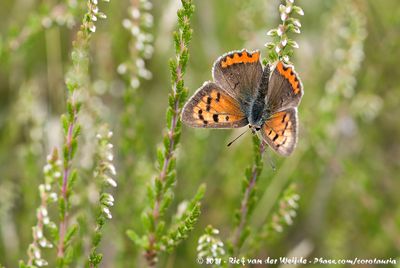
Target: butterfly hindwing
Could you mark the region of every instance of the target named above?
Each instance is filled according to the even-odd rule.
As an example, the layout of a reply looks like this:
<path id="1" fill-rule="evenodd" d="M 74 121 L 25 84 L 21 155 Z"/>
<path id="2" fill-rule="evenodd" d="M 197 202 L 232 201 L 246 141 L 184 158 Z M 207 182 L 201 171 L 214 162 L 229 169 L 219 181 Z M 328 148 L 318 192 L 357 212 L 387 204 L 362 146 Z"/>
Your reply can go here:
<path id="1" fill-rule="evenodd" d="M 262 138 L 267 142 L 270 147 L 280 154 L 284 156 L 290 155 L 293 151 L 296 145 L 297 141 L 297 127 L 298 123 L 297 114 L 297 108 L 290 108 L 271 115 L 271 116 L 264 124 L 261 130 Z"/>
<path id="2" fill-rule="evenodd" d="M 231 96 L 235 98 L 244 106 L 249 105 L 256 95 L 263 71 L 260 59 L 260 51 L 248 51 L 244 49 L 240 51 L 233 51 L 223 55 L 214 63 L 213 74 L 214 81 L 228 92 Z"/>
<path id="3" fill-rule="evenodd" d="M 294 108 L 298 106 L 302 97 L 303 93 L 303 87 L 298 75 L 294 70 L 294 67 L 279 61 L 276 66 L 271 76 L 269 83 L 267 97 L 268 108 L 272 113 L 278 111 L 283 110 L 289 108 Z"/>
<path id="4" fill-rule="evenodd" d="M 192 127 L 215 128 L 237 128 L 242 127 L 248 124 L 247 118 L 241 109 L 240 103 L 228 94 L 228 93 L 215 83 L 211 82 L 206 82 L 189 100 L 183 108 L 182 117 L 182 121 L 187 125 Z"/>

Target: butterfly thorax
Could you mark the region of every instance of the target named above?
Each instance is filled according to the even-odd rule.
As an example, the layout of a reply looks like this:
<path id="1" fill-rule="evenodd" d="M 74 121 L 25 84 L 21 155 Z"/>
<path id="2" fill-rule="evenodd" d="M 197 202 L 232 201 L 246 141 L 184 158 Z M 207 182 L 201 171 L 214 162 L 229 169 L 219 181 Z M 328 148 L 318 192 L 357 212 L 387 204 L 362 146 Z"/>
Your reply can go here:
<path id="1" fill-rule="evenodd" d="M 250 112 L 248 115 L 249 126 L 252 130 L 253 132 L 258 131 L 259 131 L 266 120 L 269 116 L 266 112 L 265 97 L 263 94 L 259 94 L 259 95 L 253 102 L 250 107 Z"/>

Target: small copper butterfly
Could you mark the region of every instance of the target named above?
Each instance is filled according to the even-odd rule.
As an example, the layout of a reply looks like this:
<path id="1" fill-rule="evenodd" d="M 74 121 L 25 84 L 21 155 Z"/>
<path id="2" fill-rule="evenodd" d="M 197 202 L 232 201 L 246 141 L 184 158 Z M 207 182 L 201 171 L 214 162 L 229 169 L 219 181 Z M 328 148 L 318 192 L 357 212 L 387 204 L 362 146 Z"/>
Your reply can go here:
<path id="1" fill-rule="evenodd" d="M 262 137 L 274 151 L 284 156 L 290 155 L 293 151 L 297 142 L 298 125 L 297 108 L 303 95 L 303 87 L 299 77 L 292 66 L 279 61 L 275 64 L 272 73 L 269 65 L 263 68 L 260 59 L 260 54 L 258 50 L 250 52 L 244 49 L 240 51 L 232 51 L 218 58 L 214 64 L 212 71 L 213 81 L 205 82 L 194 94 L 183 107 L 182 122 L 191 127 L 208 128 L 239 128 L 248 125 L 253 133 L 260 132 Z"/>

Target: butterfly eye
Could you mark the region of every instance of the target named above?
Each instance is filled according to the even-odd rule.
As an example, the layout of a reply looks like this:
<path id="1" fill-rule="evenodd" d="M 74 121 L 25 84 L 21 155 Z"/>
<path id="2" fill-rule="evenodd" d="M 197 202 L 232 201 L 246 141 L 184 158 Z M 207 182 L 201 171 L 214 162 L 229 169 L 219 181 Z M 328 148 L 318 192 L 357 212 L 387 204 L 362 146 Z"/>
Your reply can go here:
<path id="1" fill-rule="evenodd" d="M 254 128 L 257 130 L 255 131 L 258 131 L 262 128 L 258 126 Z"/>

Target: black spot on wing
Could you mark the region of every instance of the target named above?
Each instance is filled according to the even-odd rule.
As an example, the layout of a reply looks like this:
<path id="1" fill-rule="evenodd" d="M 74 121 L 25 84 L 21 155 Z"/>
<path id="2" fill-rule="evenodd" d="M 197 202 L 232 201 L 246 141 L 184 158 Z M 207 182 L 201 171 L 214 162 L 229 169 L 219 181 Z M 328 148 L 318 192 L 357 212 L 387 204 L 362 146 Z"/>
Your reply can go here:
<path id="1" fill-rule="evenodd" d="M 213 117 L 214 122 L 218 122 L 219 121 L 218 114 L 214 114 Z"/>

